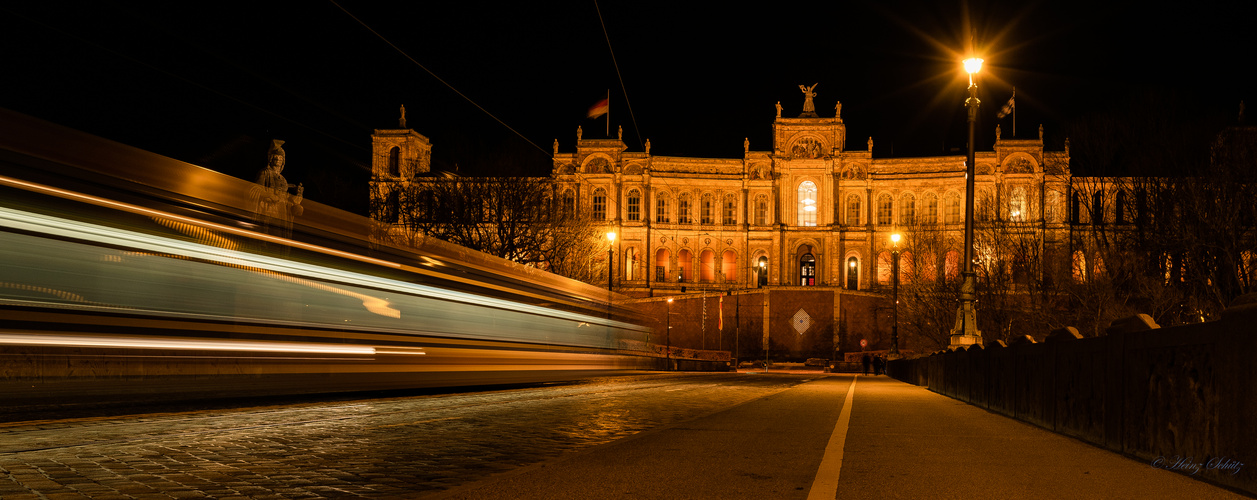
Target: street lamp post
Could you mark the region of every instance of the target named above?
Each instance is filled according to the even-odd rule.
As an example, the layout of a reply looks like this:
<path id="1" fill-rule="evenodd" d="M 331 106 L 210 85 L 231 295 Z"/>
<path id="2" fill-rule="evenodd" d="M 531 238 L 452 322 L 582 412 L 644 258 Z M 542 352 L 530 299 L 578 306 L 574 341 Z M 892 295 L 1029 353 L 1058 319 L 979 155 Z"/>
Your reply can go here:
<path id="1" fill-rule="evenodd" d="M 969 96 L 966 100 L 968 127 L 968 147 L 966 163 L 966 194 L 963 279 L 960 291 L 960 302 L 955 325 L 951 332 L 949 348 L 955 349 L 981 343 L 981 332 L 977 329 L 976 314 L 974 307 L 976 288 L 976 277 L 973 267 L 975 176 L 975 123 L 980 102 L 977 96 L 977 87 L 973 76 L 980 71 L 983 60 L 979 58 L 969 58 L 962 63 L 969 76 Z"/>
<path id="2" fill-rule="evenodd" d="M 671 328 L 670 323 L 672 303 L 673 303 L 673 298 L 668 298 L 667 301 L 666 338 L 666 366 L 668 371 L 671 371 L 670 352 L 670 334 Z"/>
<path id="3" fill-rule="evenodd" d="M 888 360 L 897 359 L 901 357 L 898 346 L 898 322 L 897 318 L 898 300 L 898 291 L 900 278 L 899 263 L 900 250 L 899 243 L 901 235 L 897 232 L 890 235 L 892 243 L 892 312 L 892 324 L 891 347 L 886 357 Z"/>
<path id="4" fill-rule="evenodd" d="M 762 288 L 764 282 L 766 277 L 765 275 L 766 271 L 766 262 L 760 260 L 759 264 L 759 272 L 757 276 L 757 288 Z"/>
<path id="5" fill-rule="evenodd" d="M 608 232 L 606 235 L 609 241 L 608 260 L 608 291 L 612 290 L 613 286 L 614 266 L 614 242 L 617 236 L 615 232 Z"/>

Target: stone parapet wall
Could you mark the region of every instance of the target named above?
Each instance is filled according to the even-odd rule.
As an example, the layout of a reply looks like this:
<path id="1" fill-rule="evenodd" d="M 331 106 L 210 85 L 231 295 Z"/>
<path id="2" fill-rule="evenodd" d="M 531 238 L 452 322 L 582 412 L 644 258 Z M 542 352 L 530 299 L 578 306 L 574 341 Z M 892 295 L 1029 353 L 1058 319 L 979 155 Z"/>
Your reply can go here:
<path id="1" fill-rule="evenodd" d="M 1245 296 L 1224 313 L 1222 321 L 1160 329 L 1118 328 L 1116 324 L 1105 336 L 1082 339 L 1068 329 L 1056 332 L 1041 344 L 1027 338 L 1007 346 L 1000 342 L 889 363 L 890 376 L 969 403 L 1148 462 L 1168 468 L 1179 462 L 1201 464 L 1195 477 L 1257 495 L 1257 442 L 1250 430 L 1257 417 L 1257 297 Z"/>

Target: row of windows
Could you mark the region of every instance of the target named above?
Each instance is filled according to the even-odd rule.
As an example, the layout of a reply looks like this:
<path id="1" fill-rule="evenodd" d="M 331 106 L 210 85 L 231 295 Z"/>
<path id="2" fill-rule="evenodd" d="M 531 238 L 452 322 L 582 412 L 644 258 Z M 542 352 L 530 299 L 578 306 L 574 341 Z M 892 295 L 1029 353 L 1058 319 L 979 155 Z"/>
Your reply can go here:
<path id="1" fill-rule="evenodd" d="M 672 252 L 664 247 L 656 252 L 653 279 L 658 282 L 693 282 L 695 278 L 693 254 L 684 248 L 677 253 L 676 269 L 672 269 Z M 698 282 L 736 281 L 738 276 L 738 257 L 734 251 L 724 251 L 717 262 L 715 250 L 705 250 L 700 253 L 698 261 Z M 915 260 L 911 252 L 901 252 L 900 257 L 900 275 L 902 284 L 916 281 L 932 281 L 939 278 L 932 254 Z M 791 284 L 801 286 L 817 286 L 816 260 L 812 254 L 807 253 L 799 257 L 797 279 L 791 279 Z M 845 288 L 854 290 L 859 289 L 860 258 L 852 255 L 845 262 Z M 769 268 L 767 256 L 761 256 L 750 263 L 749 270 L 753 278 L 761 285 L 767 284 Z M 943 277 L 949 281 L 958 280 L 960 253 L 953 250 L 945 254 Z M 878 284 L 890 285 L 892 267 L 890 251 L 878 255 Z M 625 279 L 638 279 L 635 269 L 638 265 L 635 249 L 627 249 L 625 255 Z"/>
<path id="2" fill-rule="evenodd" d="M 676 223 L 681 224 L 692 224 L 696 222 L 705 225 L 737 225 L 738 199 L 734 194 L 726 195 L 718 209 L 713 195 L 707 194 L 701 197 L 696 214 L 690 195 L 683 192 L 676 201 Z M 602 188 L 596 188 L 591 197 L 591 216 L 596 220 L 608 220 L 607 191 Z M 634 222 L 643 220 L 641 192 L 635 189 L 628 192 L 625 217 L 628 221 Z M 672 223 L 671 200 L 665 196 L 656 197 L 655 210 L 655 223 Z M 768 204 L 766 195 L 757 197 L 754 215 L 756 225 L 766 225 L 768 221 Z M 565 190 L 561 197 L 564 216 L 571 217 L 575 212 L 575 196 L 573 190 Z"/>
<path id="3" fill-rule="evenodd" d="M 897 199 L 888 192 L 877 196 L 874 216 L 876 225 L 910 224 L 962 223 L 962 196 L 954 191 L 944 194 L 940 208 L 940 200 L 935 193 L 925 193 L 919 201 L 913 193 L 902 193 Z M 732 194 L 726 195 L 718 207 L 714 195 L 703 194 L 696 208 L 689 193 L 681 193 L 676 200 L 676 224 L 737 225 L 738 198 Z M 816 226 L 819 208 L 817 186 L 811 181 L 803 181 L 798 188 L 797 222 L 801 226 Z M 1017 186 L 1011 190 L 1003 219 L 1017 222 L 1030 220 L 1030 209 L 1025 188 Z M 862 219 L 863 195 L 851 194 L 846 197 L 843 221 L 845 225 L 859 225 Z M 664 193 L 656 198 L 654 223 L 673 223 L 672 200 Z M 608 219 L 606 189 L 596 188 L 591 199 L 593 218 L 601 220 Z M 640 191 L 633 189 L 628 193 L 626 219 L 633 222 L 642 220 L 641 199 Z M 769 224 L 768 200 L 766 195 L 759 195 L 755 201 L 753 219 L 755 225 L 761 226 Z M 980 221 L 989 219 L 995 212 L 989 193 L 980 193 L 975 209 L 976 215 Z M 566 190 L 563 196 L 565 212 L 574 212 L 575 198 L 571 190 Z M 1049 220 L 1054 221 L 1058 193 L 1049 192 Z M 1078 201 L 1075 196 L 1073 213 L 1076 220 Z M 1119 194 L 1119 206 L 1123 204 L 1124 194 Z"/>

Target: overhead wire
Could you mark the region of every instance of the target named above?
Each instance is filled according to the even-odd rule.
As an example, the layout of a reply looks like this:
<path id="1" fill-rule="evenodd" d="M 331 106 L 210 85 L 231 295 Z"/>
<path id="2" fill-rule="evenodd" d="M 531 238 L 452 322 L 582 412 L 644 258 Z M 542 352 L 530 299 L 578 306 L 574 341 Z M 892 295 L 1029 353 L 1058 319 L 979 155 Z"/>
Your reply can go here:
<path id="1" fill-rule="evenodd" d="M 628 108 L 633 128 L 639 144 L 644 148 L 640 132 L 631 105 L 618 63 L 616 59 L 608 33 L 597 0 L 594 0 L 594 5 L 597 12 L 604 36 L 606 40 L 611 57 L 625 100 L 626 107 Z"/>
<path id="2" fill-rule="evenodd" d="M 525 141 L 549 156 L 551 151 L 544 149 L 513 128 L 440 77 L 435 73 L 424 66 L 403 50 L 374 29 L 333 0 L 328 1 L 395 50 L 455 93 Z"/>

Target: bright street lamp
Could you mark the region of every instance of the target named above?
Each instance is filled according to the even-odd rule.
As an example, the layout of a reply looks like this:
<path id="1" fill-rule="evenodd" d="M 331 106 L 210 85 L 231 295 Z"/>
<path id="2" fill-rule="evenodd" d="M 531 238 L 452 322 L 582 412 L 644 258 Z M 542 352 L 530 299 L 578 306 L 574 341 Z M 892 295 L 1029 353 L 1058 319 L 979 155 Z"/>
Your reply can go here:
<path id="1" fill-rule="evenodd" d="M 964 264 L 963 277 L 959 297 L 960 302 L 955 325 L 951 332 L 949 348 L 954 349 L 981 343 L 981 332 L 977 329 L 975 305 L 976 277 L 973 268 L 975 173 L 975 123 L 980 102 L 977 96 L 977 87 L 973 76 L 980 71 L 983 60 L 979 58 L 971 58 L 964 61 L 964 67 L 969 76 L 969 96 L 965 102 L 968 113 L 968 147 L 966 165 L 965 230 L 964 237 Z"/>
<path id="2" fill-rule="evenodd" d="M 886 357 L 887 360 L 897 359 L 901 358 L 898 346 L 898 323 L 897 319 L 898 301 L 898 290 L 900 278 L 899 263 L 900 250 L 899 243 L 901 236 L 897 231 L 889 236 L 892 244 L 892 328 L 891 347 Z"/>

